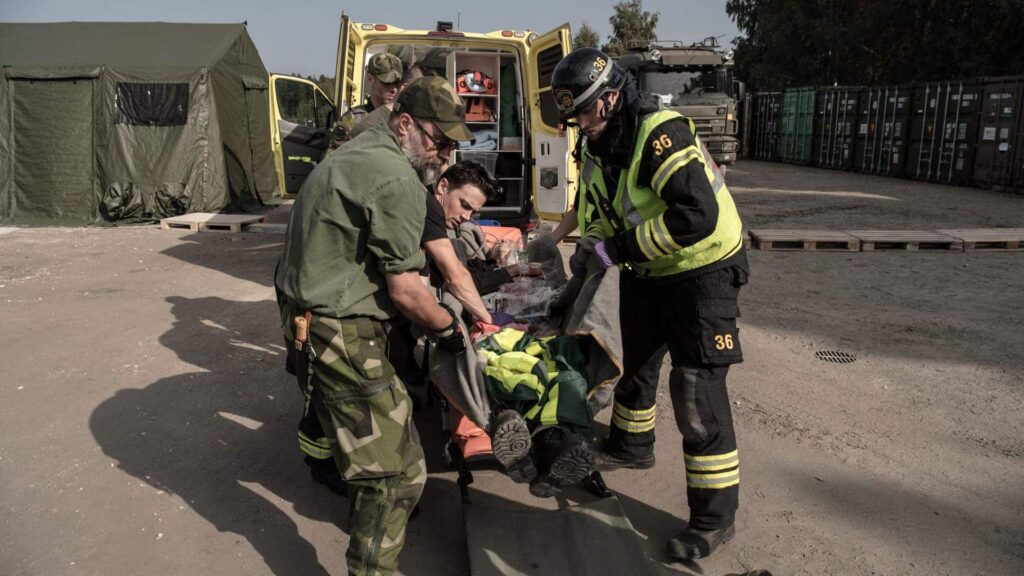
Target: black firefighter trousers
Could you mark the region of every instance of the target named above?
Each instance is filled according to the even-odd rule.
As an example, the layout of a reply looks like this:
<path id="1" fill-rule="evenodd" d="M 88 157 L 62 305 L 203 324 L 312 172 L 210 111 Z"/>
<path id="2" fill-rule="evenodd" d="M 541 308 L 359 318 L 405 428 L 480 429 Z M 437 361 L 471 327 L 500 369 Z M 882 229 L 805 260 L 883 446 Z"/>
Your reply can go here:
<path id="1" fill-rule="evenodd" d="M 736 319 L 739 315 L 737 299 L 740 288 L 747 282 L 747 268 L 745 263 L 669 281 L 644 279 L 624 270 L 620 285 L 620 315 L 622 330 L 624 373 L 616 389 L 611 431 L 607 447 L 608 453 L 625 458 L 640 458 L 653 453 L 657 390 L 660 370 L 666 351 L 671 355 L 672 367 L 669 384 L 676 423 L 682 435 L 691 527 L 705 530 L 723 528 L 733 524 L 738 504 L 739 460 L 726 383 L 729 365 L 743 361 Z"/>

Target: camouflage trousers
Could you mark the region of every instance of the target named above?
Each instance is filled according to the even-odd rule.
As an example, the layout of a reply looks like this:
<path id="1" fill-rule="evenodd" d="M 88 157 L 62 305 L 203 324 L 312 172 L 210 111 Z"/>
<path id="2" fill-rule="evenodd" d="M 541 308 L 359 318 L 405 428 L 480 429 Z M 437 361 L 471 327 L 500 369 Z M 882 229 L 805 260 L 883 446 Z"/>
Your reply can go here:
<path id="1" fill-rule="evenodd" d="M 368 318 L 338 319 L 314 316 L 310 330 L 310 341 L 316 354 L 313 370 L 313 406 L 327 437 L 338 468 L 349 489 L 350 505 L 350 541 L 346 555 L 349 573 L 353 576 L 390 575 L 397 569 L 399 554 L 404 544 L 407 521 L 421 494 L 427 478 L 424 455 L 412 417 L 412 402 L 405 387 L 386 357 L 386 334 L 382 323 Z"/>

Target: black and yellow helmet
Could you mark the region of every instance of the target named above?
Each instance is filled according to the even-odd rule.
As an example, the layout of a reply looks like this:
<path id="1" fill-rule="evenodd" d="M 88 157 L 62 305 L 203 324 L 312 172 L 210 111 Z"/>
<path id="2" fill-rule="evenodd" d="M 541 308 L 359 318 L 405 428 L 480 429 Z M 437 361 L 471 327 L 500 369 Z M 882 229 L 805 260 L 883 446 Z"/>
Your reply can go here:
<path id="1" fill-rule="evenodd" d="M 579 48 L 564 57 L 556 66 L 552 75 L 552 92 L 562 120 L 573 118 L 589 108 L 596 100 L 609 91 L 620 90 L 626 79 L 626 72 L 603 52 L 594 48 Z"/>

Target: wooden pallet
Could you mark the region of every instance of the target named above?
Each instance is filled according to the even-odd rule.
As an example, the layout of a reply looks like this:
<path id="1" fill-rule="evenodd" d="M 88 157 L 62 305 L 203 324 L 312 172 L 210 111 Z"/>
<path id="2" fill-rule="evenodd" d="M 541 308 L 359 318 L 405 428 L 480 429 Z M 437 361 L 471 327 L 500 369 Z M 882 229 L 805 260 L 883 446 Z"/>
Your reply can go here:
<path id="1" fill-rule="evenodd" d="M 860 251 L 860 240 L 849 234 L 842 232 L 827 230 L 751 230 L 750 234 L 756 247 L 761 250 L 783 251 L 788 250 L 825 251 Z"/>
<path id="2" fill-rule="evenodd" d="M 964 244 L 962 240 L 938 232 L 910 230 L 851 230 L 847 232 L 861 241 L 860 247 L 861 251 L 904 250 L 909 251 L 962 251 Z"/>
<path id="3" fill-rule="evenodd" d="M 194 232 L 207 231 L 216 231 L 239 232 L 247 225 L 262 222 L 267 218 L 261 215 L 243 215 L 208 213 L 192 213 L 183 215 L 161 219 L 160 224 L 161 229 L 187 229 Z"/>
<path id="4" fill-rule="evenodd" d="M 1011 251 L 1024 249 L 1024 228 L 996 228 L 994 229 L 951 229 L 939 230 L 939 232 L 963 241 L 964 251 Z"/>

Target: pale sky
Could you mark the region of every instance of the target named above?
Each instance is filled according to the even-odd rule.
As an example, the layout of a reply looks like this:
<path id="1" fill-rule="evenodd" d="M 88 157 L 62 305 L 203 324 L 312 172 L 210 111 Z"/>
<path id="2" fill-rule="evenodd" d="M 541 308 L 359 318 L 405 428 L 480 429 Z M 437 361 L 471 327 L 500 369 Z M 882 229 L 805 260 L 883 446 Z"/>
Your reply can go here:
<path id="1" fill-rule="evenodd" d="M 505 29 L 529 29 L 541 34 L 567 21 L 575 31 L 584 20 L 597 31 L 603 43 L 612 30 L 608 22 L 615 0 L 515 0 L 463 2 L 448 0 L 382 0 L 354 2 L 258 0 L 230 2 L 210 0 L 0 0 L 0 22 L 147 21 L 213 23 L 248 22 L 248 30 L 270 72 L 333 75 L 340 17 L 343 9 L 356 21 L 388 24 L 407 29 L 433 29 L 437 20 L 460 21 L 463 31 L 484 32 Z M 643 0 L 644 10 L 661 13 L 656 31 L 660 39 L 694 42 L 709 36 L 723 36 L 719 43 L 726 46 L 739 32 L 725 12 L 725 0 Z"/>

